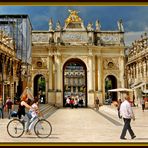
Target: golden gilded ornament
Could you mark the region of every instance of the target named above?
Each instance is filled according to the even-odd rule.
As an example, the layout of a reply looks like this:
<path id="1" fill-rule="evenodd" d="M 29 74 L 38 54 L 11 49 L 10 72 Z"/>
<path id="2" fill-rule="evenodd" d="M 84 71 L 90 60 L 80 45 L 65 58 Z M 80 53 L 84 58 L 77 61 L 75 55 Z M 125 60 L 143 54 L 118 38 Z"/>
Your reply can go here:
<path id="1" fill-rule="evenodd" d="M 65 20 L 65 21 L 68 26 L 69 23 L 76 22 L 81 22 L 82 21 L 80 17 L 78 15 L 79 11 L 72 10 L 68 10 L 70 13 L 69 17 Z"/>

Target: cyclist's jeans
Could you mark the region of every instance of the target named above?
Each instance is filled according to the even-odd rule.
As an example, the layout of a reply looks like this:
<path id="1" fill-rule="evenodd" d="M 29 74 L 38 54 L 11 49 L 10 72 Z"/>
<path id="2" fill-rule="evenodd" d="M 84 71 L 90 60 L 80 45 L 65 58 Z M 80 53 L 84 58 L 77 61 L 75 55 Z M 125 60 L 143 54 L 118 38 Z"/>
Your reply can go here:
<path id="1" fill-rule="evenodd" d="M 36 116 L 32 118 L 31 117 L 29 124 L 28 130 L 31 131 L 34 127 L 35 124 L 37 120 L 37 116 Z"/>
<path id="2" fill-rule="evenodd" d="M 27 133 L 28 129 L 30 120 L 28 116 L 27 117 L 27 113 L 24 117 L 24 119 L 23 119 L 25 123 L 25 130 Z"/>

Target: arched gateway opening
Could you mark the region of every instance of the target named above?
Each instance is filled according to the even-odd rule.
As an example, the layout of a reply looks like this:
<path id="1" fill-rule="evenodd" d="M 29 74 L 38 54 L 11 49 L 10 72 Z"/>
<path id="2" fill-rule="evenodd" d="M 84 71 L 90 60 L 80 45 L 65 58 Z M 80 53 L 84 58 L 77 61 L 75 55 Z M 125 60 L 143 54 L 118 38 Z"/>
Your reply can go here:
<path id="1" fill-rule="evenodd" d="M 43 104 L 47 101 L 45 101 L 46 97 L 45 94 L 46 90 L 45 92 L 46 89 L 45 78 L 43 75 L 39 74 L 35 76 L 34 79 L 34 96 L 36 96 L 40 99 L 40 103 L 44 103 Z"/>
<path id="2" fill-rule="evenodd" d="M 105 100 L 109 100 L 110 104 L 112 101 L 117 101 L 117 92 L 109 92 L 108 90 L 117 88 L 117 81 L 116 77 L 112 75 L 108 75 L 105 79 Z"/>
<path id="3" fill-rule="evenodd" d="M 78 103 L 78 107 L 87 107 L 87 69 L 85 64 L 82 60 L 78 59 L 70 59 L 64 64 L 63 69 L 63 106 L 66 107 L 70 106 L 71 105 L 67 104 L 67 100 L 72 100 L 72 98 L 75 102 L 75 99 Z"/>

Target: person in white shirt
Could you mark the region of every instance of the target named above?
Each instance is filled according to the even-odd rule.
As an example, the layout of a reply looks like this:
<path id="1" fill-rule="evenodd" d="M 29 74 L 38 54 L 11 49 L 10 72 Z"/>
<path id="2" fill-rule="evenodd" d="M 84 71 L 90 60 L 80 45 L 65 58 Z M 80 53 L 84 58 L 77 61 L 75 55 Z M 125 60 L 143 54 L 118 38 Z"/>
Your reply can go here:
<path id="1" fill-rule="evenodd" d="M 129 94 L 126 94 L 124 102 L 121 103 L 120 110 L 120 114 L 123 118 L 124 122 L 124 126 L 121 134 L 120 139 L 122 139 L 126 140 L 125 136 L 127 131 L 128 130 L 131 136 L 131 139 L 134 139 L 136 137 L 132 129 L 130 124 L 131 120 L 131 119 L 135 120 L 135 118 L 131 105 L 129 101 L 130 101 L 130 99 L 128 95 Z"/>
<path id="2" fill-rule="evenodd" d="M 30 116 L 30 120 L 28 124 L 28 128 L 27 133 L 30 134 L 31 134 L 31 132 L 36 122 L 35 121 L 37 118 L 39 111 L 38 102 L 38 98 L 34 98 L 33 104 L 32 104 L 30 109 L 29 112 L 29 113 L 31 117 Z"/>

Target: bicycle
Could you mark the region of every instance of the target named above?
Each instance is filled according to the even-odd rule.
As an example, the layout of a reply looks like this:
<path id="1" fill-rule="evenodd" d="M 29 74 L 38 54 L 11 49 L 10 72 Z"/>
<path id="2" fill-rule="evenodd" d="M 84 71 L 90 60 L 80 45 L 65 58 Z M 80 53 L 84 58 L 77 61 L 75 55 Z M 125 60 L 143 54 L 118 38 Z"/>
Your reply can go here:
<path id="1" fill-rule="evenodd" d="M 25 130 L 25 122 L 19 119 L 15 118 L 11 120 L 7 125 L 7 131 L 9 135 L 13 138 L 18 138 L 22 136 L 24 134 Z M 52 131 L 52 127 L 50 123 L 50 122 L 45 119 L 42 118 L 41 120 L 38 116 L 37 119 L 37 120 L 34 126 L 34 131 L 36 135 L 40 138 L 46 138 L 50 136 Z"/>

